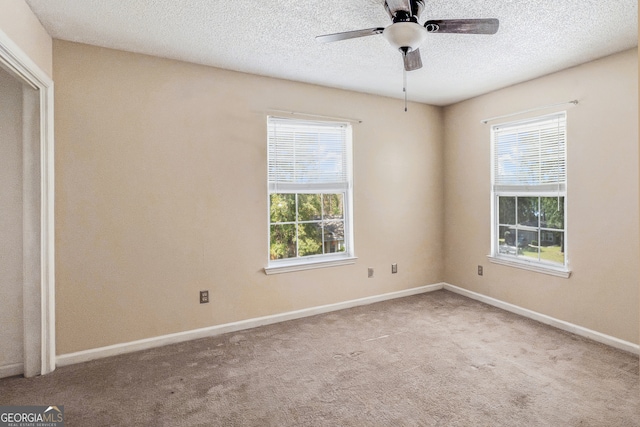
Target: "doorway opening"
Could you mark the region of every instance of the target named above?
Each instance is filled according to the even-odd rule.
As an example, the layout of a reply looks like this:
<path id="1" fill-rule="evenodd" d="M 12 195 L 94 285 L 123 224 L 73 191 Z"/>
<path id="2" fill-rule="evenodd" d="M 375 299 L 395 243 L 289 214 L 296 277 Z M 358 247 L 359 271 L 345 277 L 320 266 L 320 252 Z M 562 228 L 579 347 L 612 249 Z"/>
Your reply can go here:
<path id="1" fill-rule="evenodd" d="M 10 320 L 4 319 L 0 339 L 8 339 L 0 355 L 0 377 L 22 374 L 27 377 L 49 373 L 55 369 L 54 265 L 54 241 L 53 186 L 54 182 L 53 131 L 53 81 L 12 41 L 0 30 L 0 87 L 5 95 L 0 105 L 3 109 L 7 135 L 0 135 L 0 151 L 4 156 L 3 172 L 0 176 L 0 186 L 5 202 L 0 207 L 7 217 L 0 227 L 10 239 L 0 250 L 5 259 L 0 265 L 0 292 L 5 297 L 0 304 Z"/>

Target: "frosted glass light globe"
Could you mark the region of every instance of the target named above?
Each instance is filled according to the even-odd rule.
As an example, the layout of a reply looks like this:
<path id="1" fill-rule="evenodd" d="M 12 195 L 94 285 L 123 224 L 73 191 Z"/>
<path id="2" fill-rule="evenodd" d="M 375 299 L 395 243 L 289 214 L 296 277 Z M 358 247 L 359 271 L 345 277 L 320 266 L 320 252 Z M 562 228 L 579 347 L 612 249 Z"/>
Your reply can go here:
<path id="1" fill-rule="evenodd" d="M 424 27 L 419 24 L 412 22 L 397 22 L 385 28 L 383 35 L 392 46 L 397 49 L 405 48 L 409 47 L 411 51 L 418 49 L 419 47 L 425 40 L 428 32 Z"/>

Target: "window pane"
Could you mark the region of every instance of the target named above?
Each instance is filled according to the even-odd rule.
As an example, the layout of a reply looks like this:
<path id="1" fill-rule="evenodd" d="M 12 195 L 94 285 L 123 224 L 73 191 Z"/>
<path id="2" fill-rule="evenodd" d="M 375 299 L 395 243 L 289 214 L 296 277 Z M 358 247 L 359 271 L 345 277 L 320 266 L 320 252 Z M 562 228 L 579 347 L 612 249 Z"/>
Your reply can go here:
<path id="1" fill-rule="evenodd" d="M 541 227 L 543 228 L 564 229 L 564 197 L 541 197 Z"/>
<path id="2" fill-rule="evenodd" d="M 286 222 L 294 222 L 296 213 L 295 208 L 295 194 L 282 194 L 278 193 L 270 195 L 270 217 L 271 223 Z"/>
<path id="3" fill-rule="evenodd" d="M 344 221 L 329 220 L 324 222 L 324 253 L 328 253 L 343 252 L 346 250 L 344 236 Z"/>
<path id="4" fill-rule="evenodd" d="M 519 229 L 518 236 L 520 250 L 520 254 L 524 257 L 539 260 L 540 254 L 540 247 L 538 243 L 538 231 L 520 230 Z"/>
<path id="5" fill-rule="evenodd" d="M 299 242 L 298 246 L 299 256 L 303 256 L 314 255 L 323 253 L 322 240 L 322 230 L 321 223 L 317 222 L 318 223 L 307 223 L 298 225 L 298 234 Z"/>
<path id="6" fill-rule="evenodd" d="M 518 208 L 517 217 L 517 221 L 518 225 L 521 225 L 533 227 L 538 227 L 538 214 L 539 210 L 538 205 L 539 197 L 517 197 L 517 210 Z"/>
<path id="7" fill-rule="evenodd" d="M 499 253 L 506 254 L 515 255 L 517 254 L 516 245 L 516 232 L 514 228 L 509 226 L 499 226 L 499 232 L 498 239 Z"/>
<path id="8" fill-rule="evenodd" d="M 321 195 L 317 194 L 298 194 L 298 221 L 321 220 Z"/>
<path id="9" fill-rule="evenodd" d="M 291 258 L 296 256 L 296 229 L 294 224 L 286 224 L 284 225 L 271 225 L 270 232 L 270 260 L 280 259 Z"/>
<path id="10" fill-rule="evenodd" d="M 565 261 L 564 256 L 564 232 L 558 231 L 541 231 L 541 259 L 544 260 L 564 264 Z"/>
<path id="11" fill-rule="evenodd" d="M 538 231 L 536 231 L 517 229 L 517 245 L 522 251 L 530 245 L 537 246 L 538 235 Z"/>
<path id="12" fill-rule="evenodd" d="M 516 215 L 515 204 L 516 197 L 499 197 L 499 224 L 508 224 L 515 225 L 516 223 L 515 219 Z"/>
<path id="13" fill-rule="evenodd" d="M 324 219 L 340 219 L 344 218 L 343 199 L 343 194 L 323 194 L 323 213 Z"/>

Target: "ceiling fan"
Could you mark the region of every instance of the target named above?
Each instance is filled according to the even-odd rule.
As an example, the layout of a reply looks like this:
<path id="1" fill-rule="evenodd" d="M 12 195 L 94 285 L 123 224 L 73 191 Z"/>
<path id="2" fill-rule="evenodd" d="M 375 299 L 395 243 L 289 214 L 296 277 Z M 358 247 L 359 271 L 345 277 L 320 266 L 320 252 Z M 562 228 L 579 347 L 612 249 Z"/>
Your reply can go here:
<path id="1" fill-rule="evenodd" d="M 317 36 L 316 40 L 320 42 L 331 42 L 379 34 L 383 35 L 391 45 L 402 53 L 404 61 L 404 67 L 406 71 L 416 70 L 422 67 L 422 62 L 419 50 L 419 46 L 423 43 L 429 33 L 489 34 L 495 34 L 499 26 L 499 20 L 494 18 L 484 19 L 462 19 L 428 20 L 422 25 L 417 22 L 425 6 L 424 0 L 385 0 L 384 5 L 385 9 L 392 20 L 392 24 L 386 27 L 378 27 Z"/>

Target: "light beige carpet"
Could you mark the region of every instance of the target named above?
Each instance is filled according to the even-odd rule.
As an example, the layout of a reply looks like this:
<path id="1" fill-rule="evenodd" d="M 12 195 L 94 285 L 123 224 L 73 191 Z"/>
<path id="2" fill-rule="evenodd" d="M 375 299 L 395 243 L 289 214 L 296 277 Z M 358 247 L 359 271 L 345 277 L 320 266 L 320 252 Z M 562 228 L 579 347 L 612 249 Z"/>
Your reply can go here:
<path id="1" fill-rule="evenodd" d="M 443 290 L 225 335 L 56 369 L 51 375 L 27 379 L 17 377 L 0 380 L 0 405 L 65 405 L 66 426 L 512 426 L 640 426 L 638 357 L 561 331 Z"/>

